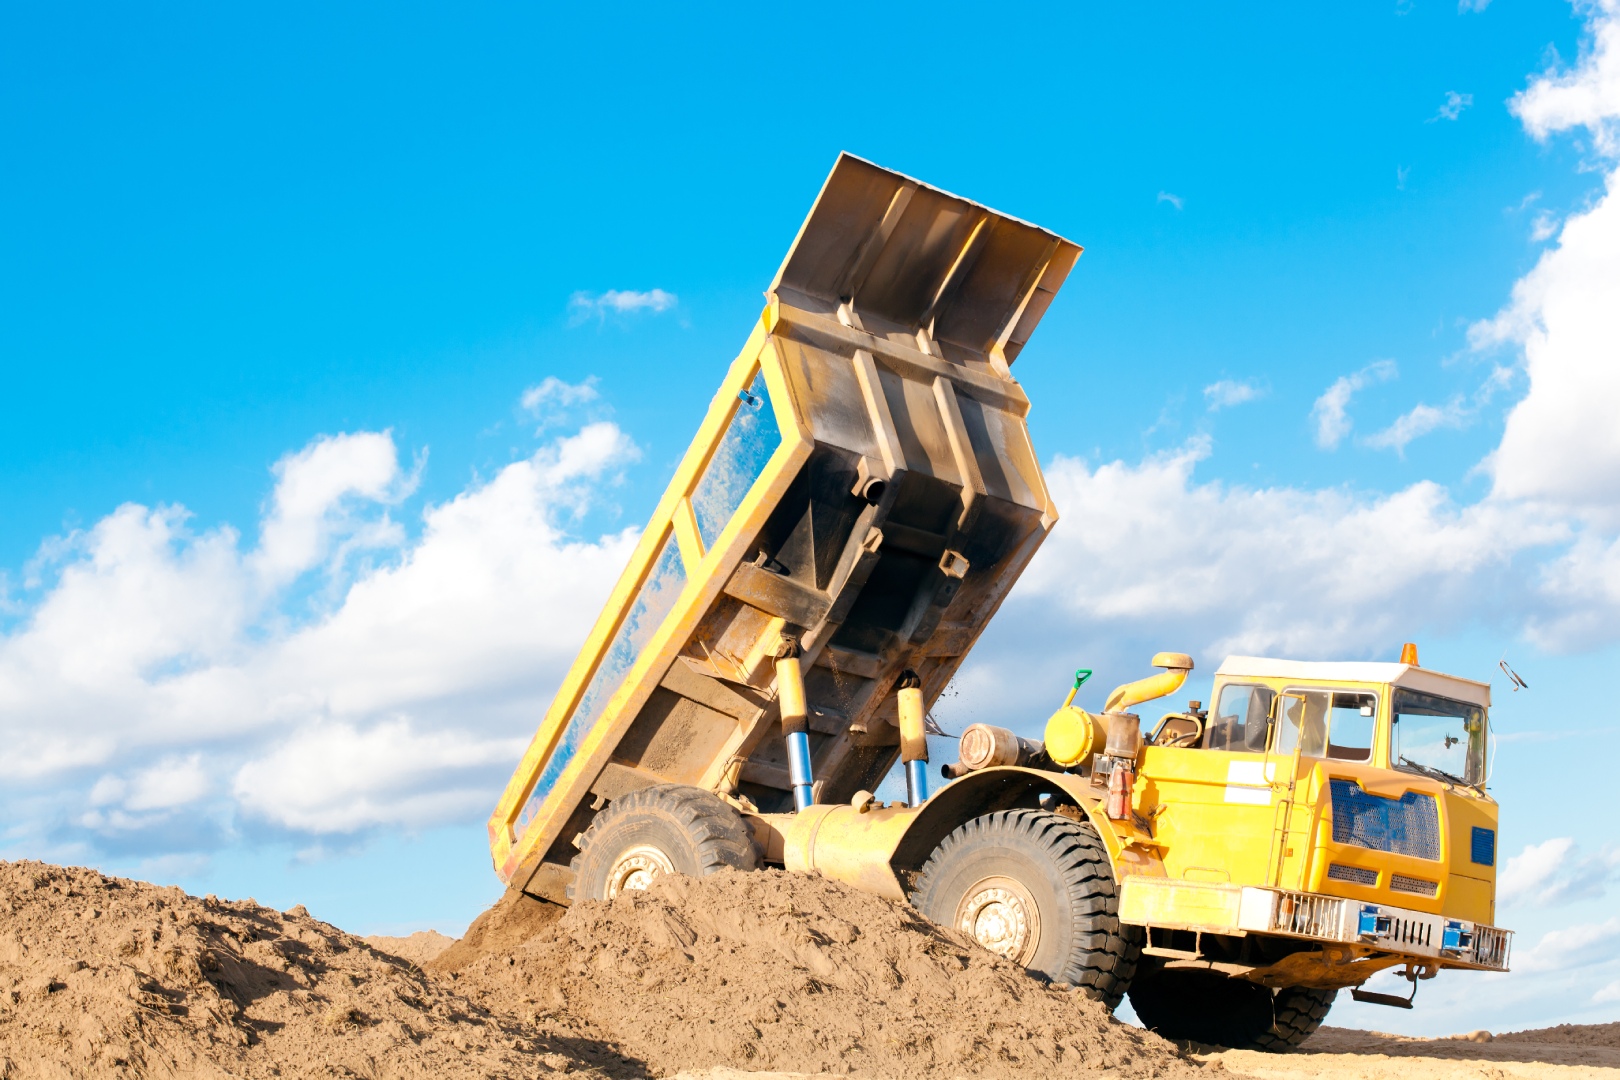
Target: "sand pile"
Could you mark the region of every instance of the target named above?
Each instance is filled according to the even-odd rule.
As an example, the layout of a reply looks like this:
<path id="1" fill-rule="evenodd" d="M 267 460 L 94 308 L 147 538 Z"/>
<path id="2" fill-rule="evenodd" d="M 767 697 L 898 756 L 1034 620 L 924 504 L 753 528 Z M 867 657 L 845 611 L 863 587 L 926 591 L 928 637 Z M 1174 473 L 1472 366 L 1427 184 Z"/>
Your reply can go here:
<path id="1" fill-rule="evenodd" d="M 180 891 L 32 862 L 0 863 L 0 1078 L 151 1076 L 197 1077 L 340 1076 L 443 1077 L 531 1076 L 579 1067 L 593 1056 L 617 1063 L 606 1046 L 556 1044 L 519 1019 L 489 1013 L 450 985 L 308 916 L 300 907 L 283 914 L 251 903 L 191 898 Z"/>
<path id="2" fill-rule="evenodd" d="M 1398 1076 L 1404 1080 L 1589 1080 L 1620 1077 L 1620 1024 L 1571 1025 L 1502 1034 L 1478 1031 L 1437 1038 L 1426 1038 L 1324 1026 L 1293 1055 L 1276 1055 L 1229 1050 L 1196 1055 L 1200 1061 L 1225 1067 L 1228 1076 L 1245 1074 L 1270 1080 L 1366 1080 L 1370 1077 Z"/>
<path id="3" fill-rule="evenodd" d="M 950 1076 L 1027 1077 L 1104 1071 L 1134 1077 L 1189 1075 L 1197 1070 L 1156 1037 L 1114 1022 L 1094 1003 L 1067 987 L 1046 986 L 920 918 L 913 910 L 819 879 L 772 872 L 661 880 L 652 890 L 568 910 L 512 894 L 484 915 L 459 943 L 432 933 L 366 943 L 294 909 L 286 913 L 72 869 L 21 862 L 0 864 L 0 1080 L 50 1076 L 227 1076 L 528 1077 L 575 1071 L 628 1080 L 721 1066 L 875 1077 Z"/>
<path id="4" fill-rule="evenodd" d="M 669 877 L 608 903 L 581 902 L 518 948 L 494 948 L 461 967 L 455 983 L 488 1010 L 531 1017 L 559 1036 L 609 1041 L 657 1075 L 718 1066 L 874 1077 L 947 1076 L 1046 1077 L 1106 1070 L 1121 1076 L 1191 1075 L 1197 1070 L 1158 1037 L 1115 1021 L 1096 1003 L 1066 986 L 1048 986 L 928 922 L 911 909 L 826 880 L 777 872 L 725 872 L 706 878 Z"/>

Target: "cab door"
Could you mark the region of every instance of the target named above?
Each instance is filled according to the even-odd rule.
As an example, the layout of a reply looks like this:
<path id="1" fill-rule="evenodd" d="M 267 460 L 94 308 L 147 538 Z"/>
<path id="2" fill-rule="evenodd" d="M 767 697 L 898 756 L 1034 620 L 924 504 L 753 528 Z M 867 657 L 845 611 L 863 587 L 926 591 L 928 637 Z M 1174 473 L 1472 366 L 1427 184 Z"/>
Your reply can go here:
<path id="1" fill-rule="evenodd" d="M 1275 801 L 1265 884 L 1292 889 L 1308 890 L 1320 843 L 1321 791 L 1326 783 L 1327 768 L 1334 762 L 1366 763 L 1371 759 L 1379 696 L 1373 691 L 1319 687 L 1287 687 L 1275 701 L 1267 772 L 1274 776 Z"/>
<path id="2" fill-rule="evenodd" d="M 1165 868 L 1170 878 L 1224 884 L 1263 885 L 1270 866 L 1277 811 L 1273 787 L 1278 774 L 1276 758 L 1267 752 L 1276 690 L 1259 683 L 1237 683 L 1220 685 L 1199 746 L 1182 748 L 1150 746 L 1144 750 L 1139 792 L 1139 813 L 1150 820 L 1154 836 L 1163 846 Z"/>

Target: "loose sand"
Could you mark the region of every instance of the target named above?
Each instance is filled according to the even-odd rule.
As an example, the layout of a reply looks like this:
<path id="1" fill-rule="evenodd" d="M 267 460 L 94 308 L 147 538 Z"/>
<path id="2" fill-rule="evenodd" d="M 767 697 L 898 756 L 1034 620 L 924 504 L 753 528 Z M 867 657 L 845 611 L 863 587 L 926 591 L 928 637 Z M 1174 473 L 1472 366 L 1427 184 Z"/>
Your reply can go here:
<path id="1" fill-rule="evenodd" d="M 295 909 L 285 912 L 32 862 L 0 863 L 0 1078 L 77 1077 L 532 1077 L 568 1072 L 619 1080 L 665 1077 L 711 1080 L 838 1074 L 864 1078 L 1109 1076 L 1186 1078 L 1246 1075 L 1277 1080 L 1400 1076 L 1405 1080 L 1451 1080 L 1465 1076 L 1620 1080 L 1620 1024 L 1429 1041 L 1326 1027 L 1297 1054 L 1193 1053 L 1113 1020 L 1078 991 L 1038 982 L 898 905 L 822 880 L 771 872 L 665 879 L 648 891 L 567 910 L 509 893 L 457 942 L 432 932 L 362 941 Z"/>
<path id="2" fill-rule="evenodd" d="M 1100 1071 L 1130 1077 L 1194 1076 L 1194 1069 L 1160 1038 L 1112 1019 L 1098 1003 L 1065 986 L 1049 986 L 929 922 L 908 906 L 889 902 L 838 883 L 778 871 L 724 872 L 700 880 L 672 875 L 609 903 L 579 903 L 517 950 L 495 949 L 460 968 L 458 982 L 486 1009 L 565 1025 L 570 1035 L 610 1040 L 658 1075 L 714 1066 L 887 1077 L 953 1076 L 1043 1077 Z"/>

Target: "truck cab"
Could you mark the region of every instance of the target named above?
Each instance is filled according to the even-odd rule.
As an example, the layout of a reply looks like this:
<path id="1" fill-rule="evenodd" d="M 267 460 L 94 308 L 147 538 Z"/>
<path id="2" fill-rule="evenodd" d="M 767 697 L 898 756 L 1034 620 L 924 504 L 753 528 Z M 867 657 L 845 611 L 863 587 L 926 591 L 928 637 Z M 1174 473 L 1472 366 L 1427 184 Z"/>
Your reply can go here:
<path id="1" fill-rule="evenodd" d="M 1487 792 L 1489 685 L 1421 668 L 1411 645 L 1399 663 L 1307 662 L 1238 656 L 1227 659 L 1216 673 L 1212 707 L 1164 717 L 1151 733 L 1141 755 L 1131 813 L 1151 827 L 1163 863 L 1163 878 L 1128 878 L 1122 887 L 1121 919 L 1147 928 L 1147 956 L 1230 966 L 1263 983 L 1272 974 L 1292 985 L 1355 986 L 1380 967 L 1405 964 L 1414 978 L 1432 976 L 1441 967 L 1504 968 L 1509 934 L 1493 927 L 1498 806 Z M 1243 938 L 1275 938 L 1269 951 Z"/>

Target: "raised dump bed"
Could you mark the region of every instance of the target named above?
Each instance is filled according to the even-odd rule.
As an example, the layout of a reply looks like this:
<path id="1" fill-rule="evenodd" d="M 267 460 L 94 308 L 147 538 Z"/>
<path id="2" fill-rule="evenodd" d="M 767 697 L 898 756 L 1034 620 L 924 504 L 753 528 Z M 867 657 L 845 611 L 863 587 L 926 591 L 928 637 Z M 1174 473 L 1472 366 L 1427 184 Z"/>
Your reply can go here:
<path id="1" fill-rule="evenodd" d="M 665 783 L 693 784 L 765 813 L 793 810 L 794 799 L 777 698 L 776 657 L 800 652 L 815 802 L 843 801 L 878 784 L 900 753 L 896 684 L 907 671 L 920 678 L 924 703 L 935 701 L 1057 518 L 1024 423 L 1030 403 L 1009 369 L 1081 252 L 1073 242 L 845 154 L 837 162 L 769 290 L 765 311 L 720 387 L 629 563 L 498 804 L 488 827 L 495 865 L 502 878 L 537 895 L 564 901 L 575 840 L 604 806 L 628 792 Z"/>

